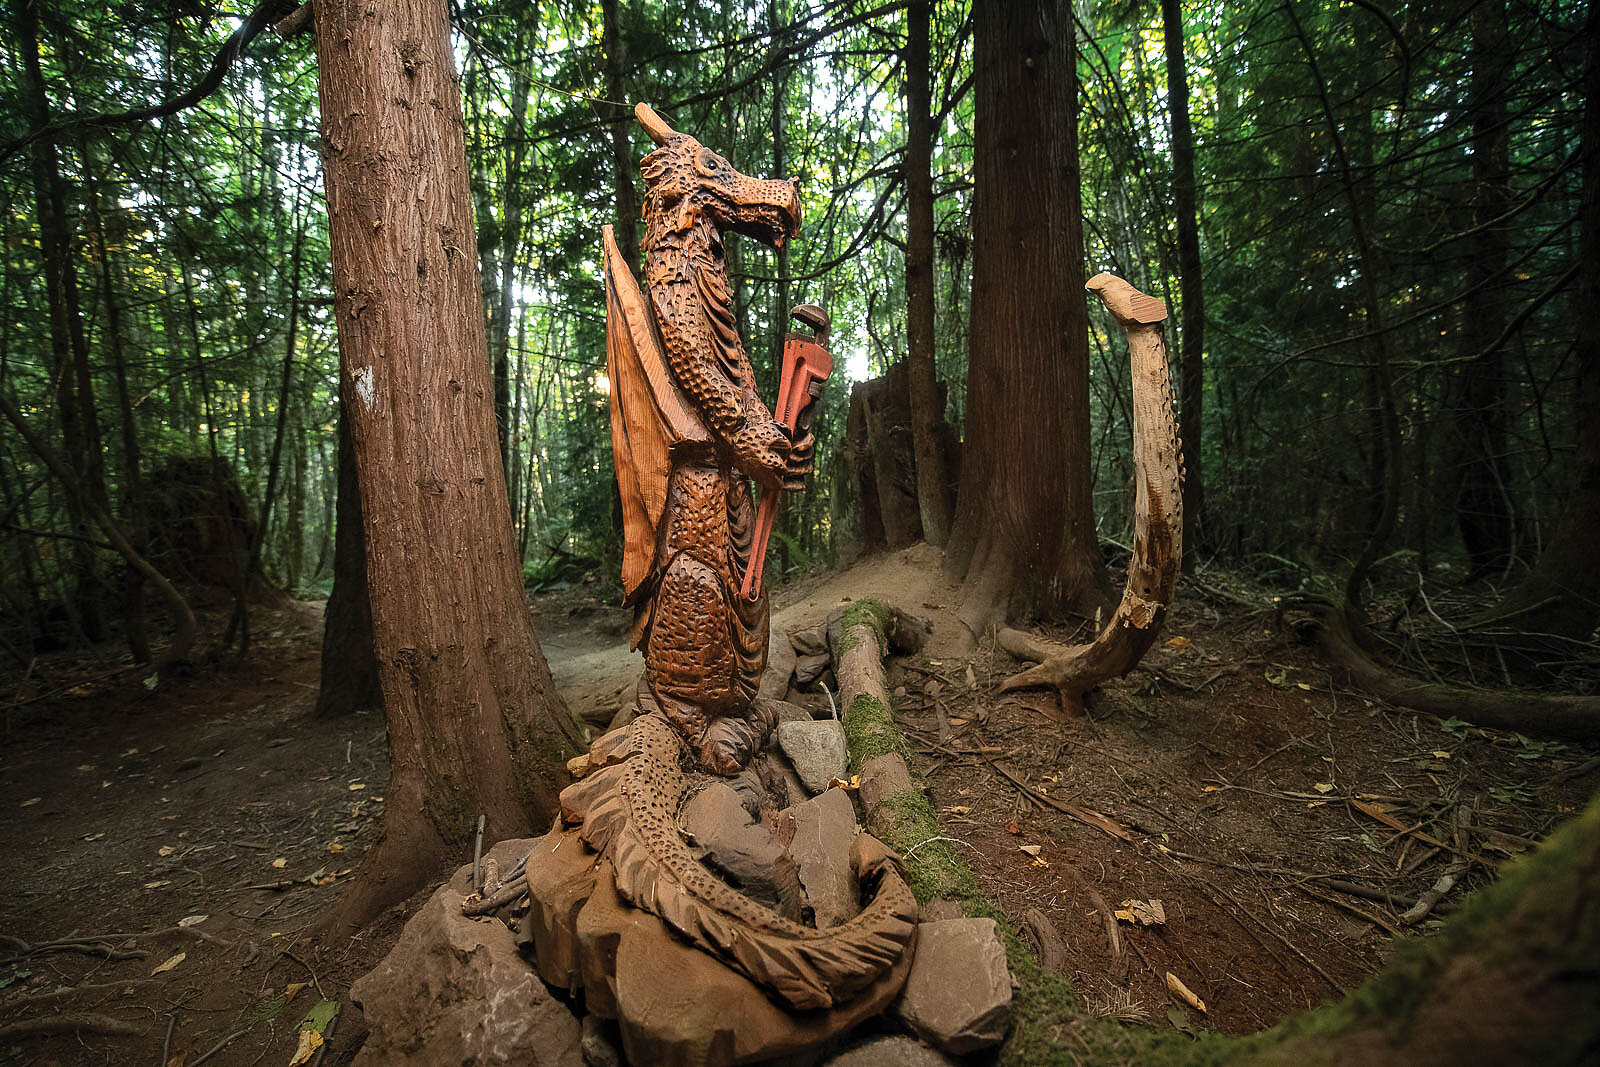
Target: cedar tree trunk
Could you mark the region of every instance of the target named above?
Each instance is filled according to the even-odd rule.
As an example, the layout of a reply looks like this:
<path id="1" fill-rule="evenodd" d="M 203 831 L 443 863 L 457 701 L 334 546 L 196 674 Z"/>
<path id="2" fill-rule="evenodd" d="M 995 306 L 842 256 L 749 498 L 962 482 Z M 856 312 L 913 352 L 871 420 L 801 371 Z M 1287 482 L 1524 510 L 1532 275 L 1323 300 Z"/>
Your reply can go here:
<path id="1" fill-rule="evenodd" d="M 956 515 L 946 560 L 964 582 L 961 619 L 975 634 L 1024 606 L 1049 614 L 1075 609 L 1091 613 L 1108 602 L 1091 501 L 1087 320 L 1075 108 L 1077 85 L 1070 9 L 1065 0 L 978 0 L 974 7 L 975 131 L 974 249 L 967 420 Z"/>
<path id="2" fill-rule="evenodd" d="M 1190 118 L 1183 17 L 1180 0 L 1161 0 L 1172 142 L 1174 197 L 1181 305 L 1180 366 L 1180 433 L 1185 466 L 1183 488 L 1183 567 L 1190 572 L 1196 559 L 1204 508 L 1202 448 L 1204 314 L 1202 268 L 1198 229 L 1198 211 L 1194 141 Z"/>
<path id="3" fill-rule="evenodd" d="M 906 166 L 907 228 L 905 255 L 911 422 L 922 535 L 928 543 L 942 547 L 948 539 L 952 518 L 949 479 L 939 428 L 945 418 L 935 364 L 934 215 L 931 163 L 933 133 L 930 109 L 930 21 L 932 0 L 915 0 L 908 9 L 908 41 L 905 64 L 907 123 Z"/>
<path id="4" fill-rule="evenodd" d="M 365 5 L 318 4 L 314 11 L 342 393 L 358 469 L 374 635 L 389 736 L 391 770 L 382 836 L 328 926 L 359 925 L 429 881 L 443 865 L 470 857 L 475 820 L 485 814 L 489 840 L 529 833 L 548 819 L 565 776 L 562 764 L 574 751 L 571 725 L 553 684 L 525 604 L 497 436 L 459 98 L 444 0 L 373 0 Z"/>

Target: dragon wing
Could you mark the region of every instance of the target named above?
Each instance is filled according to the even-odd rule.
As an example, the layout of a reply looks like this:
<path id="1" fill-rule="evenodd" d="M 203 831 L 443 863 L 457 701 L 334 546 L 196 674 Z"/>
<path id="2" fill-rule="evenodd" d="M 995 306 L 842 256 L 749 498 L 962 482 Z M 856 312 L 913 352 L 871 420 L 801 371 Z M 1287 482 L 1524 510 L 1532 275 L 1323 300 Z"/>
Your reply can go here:
<path id="1" fill-rule="evenodd" d="M 708 443 L 711 438 L 700 418 L 683 397 L 670 372 L 644 296 L 616 244 L 612 226 L 603 227 L 607 305 L 607 373 L 610 386 L 610 415 L 614 460 L 621 498 L 624 533 L 623 585 L 625 602 L 629 602 L 648 576 L 653 562 L 658 530 L 666 502 L 672 449 L 685 442 Z"/>

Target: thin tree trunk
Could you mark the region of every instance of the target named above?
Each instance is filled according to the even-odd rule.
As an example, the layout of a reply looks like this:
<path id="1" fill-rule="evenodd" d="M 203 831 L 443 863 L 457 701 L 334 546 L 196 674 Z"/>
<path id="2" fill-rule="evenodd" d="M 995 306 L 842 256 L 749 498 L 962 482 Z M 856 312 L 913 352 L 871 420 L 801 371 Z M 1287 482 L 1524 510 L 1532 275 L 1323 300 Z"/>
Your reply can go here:
<path id="1" fill-rule="evenodd" d="M 908 9 L 908 40 L 904 72 L 906 83 L 907 131 L 906 147 L 907 231 L 905 252 L 909 393 L 918 500 L 923 538 L 932 545 L 943 546 L 948 539 L 952 518 L 950 483 L 940 431 L 944 416 L 935 363 L 934 230 L 934 202 L 931 173 L 933 132 L 930 108 L 930 27 L 932 0 L 915 0 Z"/>
<path id="2" fill-rule="evenodd" d="M 54 137 L 44 136 L 32 143 L 31 172 L 48 304 L 54 389 L 65 449 L 63 458 L 82 491 L 68 494 L 68 516 L 75 538 L 72 543 L 73 606 L 88 640 L 103 640 L 106 630 L 104 610 L 105 586 L 88 540 L 92 521 L 85 502 L 106 506 L 105 489 L 88 363 L 88 347 L 82 324 L 65 189 Z M 24 107 L 28 123 L 37 130 L 50 124 L 50 108 L 40 60 L 37 0 L 17 0 L 14 19 L 19 52 L 23 61 Z"/>
<path id="3" fill-rule="evenodd" d="M 974 9 L 975 157 L 972 223 L 974 250 L 966 431 L 957 509 L 946 558 L 952 570 L 964 577 L 962 620 L 974 635 L 1022 606 L 1047 614 L 1078 608 L 1090 614 L 1108 603 L 1091 499 L 1087 321 L 1076 127 L 1076 76 L 1070 8 L 1064 0 L 979 0 Z"/>
<path id="4" fill-rule="evenodd" d="M 547 823 L 575 748 L 576 732 L 555 690 L 523 597 L 495 422 L 461 111 L 444 0 L 377 0 L 362 7 L 318 5 L 314 13 L 342 394 L 357 462 L 374 636 L 388 728 L 391 772 L 381 838 L 329 920 L 329 930 L 359 926 L 467 854 L 478 817 L 486 816 L 490 839 L 526 834 Z"/>
<path id="5" fill-rule="evenodd" d="M 374 650 L 371 604 L 368 587 L 366 549 L 356 463 L 346 414 L 341 404 L 338 418 L 337 493 L 333 583 L 325 609 L 319 690 L 313 715 L 319 718 L 332 718 L 365 709 L 383 709 L 378 662 Z"/>
<path id="6" fill-rule="evenodd" d="M 1180 428 L 1185 470 L 1183 490 L 1183 542 L 1187 549 L 1183 556 L 1184 570 L 1192 572 L 1200 545 L 1199 533 L 1203 528 L 1204 493 L 1203 489 L 1204 307 L 1194 143 L 1190 114 L 1183 17 L 1180 0 L 1162 0 L 1162 7 L 1172 145 L 1180 301 Z"/>
<path id="7" fill-rule="evenodd" d="M 1504 0 L 1484 0 L 1473 8 L 1469 99 L 1471 130 L 1471 185 L 1468 223 L 1476 229 L 1467 242 L 1466 286 L 1477 294 L 1465 315 L 1459 335 L 1466 360 L 1460 367 L 1455 400 L 1457 494 L 1455 508 L 1462 539 L 1476 576 L 1502 571 L 1515 551 L 1515 518 L 1508 491 L 1506 403 L 1501 338 L 1509 318 L 1509 285 L 1495 280 L 1508 269 L 1511 251 L 1509 229 L 1492 221 L 1507 213 L 1512 203 L 1509 173 L 1510 132 L 1506 97 L 1507 69 L 1511 62 Z"/>
<path id="8" fill-rule="evenodd" d="M 266 541 L 280 476 L 282 451 L 293 400 L 293 372 L 296 354 L 300 302 L 298 297 L 306 226 L 306 220 L 302 216 L 291 255 L 290 293 L 287 302 L 289 312 L 280 380 L 277 420 L 268 465 L 268 477 L 256 529 L 249 545 L 245 569 L 246 583 L 260 568 L 262 550 Z M 251 636 L 245 597 L 241 596 L 238 601 L 223 644 L 230 644 L 236 627 L 239 632 L 239 656 L 244 657 L 248 652 Z"/>
<path id="9" fill-rule="evenodd" d="M 640 267 L 640 247 L 637 227 L 642 216 L 635 183 L 636 165 L 631 158 L 631 132 L 633 124 L 633 111 L 628 103 L 626 79 L 627 60 L 624 41 L 620 30 L 618 0 L 601 0 L 602 20 L 602 45 L 605 56 L 607 94 L 612 103 L 608 107 L 611 123 L 609 132 L 612 152 L 613 182 L 616 199 L 616 216 L 615 233 L 619 250 L 630 269 L 638 271 Z"/>

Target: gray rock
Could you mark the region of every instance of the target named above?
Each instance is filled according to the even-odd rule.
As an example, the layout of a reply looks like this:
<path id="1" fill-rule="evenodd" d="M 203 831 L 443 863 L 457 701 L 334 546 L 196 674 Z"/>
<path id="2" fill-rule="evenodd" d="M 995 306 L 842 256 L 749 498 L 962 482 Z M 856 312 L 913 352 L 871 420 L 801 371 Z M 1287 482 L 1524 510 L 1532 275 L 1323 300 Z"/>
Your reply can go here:
<path id="1" fill-rule="evenodd" d="M 796 664 L 796 656 L 787 634 L 774 628 L 770 633 L 767 666 L 759 684 L 759 696 L 771 699 L 782 699 L 788 691 L 790 679 L 794 672 Z"/>
<path id="2" fill-rule="evenodd" d="M 855 808 L 847 792 L 836 788 L 827 790 L 811 800 L 788 808 L 783 814 L 791 819 L 794 830 L 788 852 L 797 866 L 805 904 L 811 906 L 818 929 L 840 925 L 860 912 L 860 886 L 850 859 L 851 848 L 857 831 Z"/>
<path id="3" fill-rule="evenodd" d="M 620 1047 L 620 1035 L 614 1022 L 589 1013 L 581 1021 L 581 1050 L 584 1067 L 622 1067 L 623 1062 Z"/>
<path id="4" fill-rule="evenodd" d="M 397 944 L 379 965 L 351 987 L 351 998 L 362 1008 L 370 1033 L 355 1063 L 367 1067 L 427 1067 L 443 1063 L 510 1063 L 549 1067 L 577 1067 L 581 1063 L 579 1022 L 566 1007 L 553 998 L 519 951 L 513 933 L 499 919 L 464 917 L 459 910 L 470 886 L 470 864 L 434 894 L 405 927 Z M 531 842 L 520 842 L 523 855 Z"/>
<path id="5" fill-rule="evenodd" d="M 919 923 L 910 977 L 890 1012 L 926 1042 L 949 1054 L 961 1055 L 1002 1042 L 1011 1024 L 1012 985 L 995 920 L 984 918 L 962 918 Z"/>
<path id="6" fill-rule="evenodd" d="M 777 731 L 779 744 L 806 788 L 814 794 L 822 792 L 830 780 L 844 776 L 848 766 L 848 752 L 842 725 L 834 720 L 784 722 L 780 724 Z"/>
<path id="7" fill-rule="evenodd" d="M 790 632 L 789 637 L 792 646 L 797 656 L 813 656 L 828 653 L 826 631 L 823 626 L 815 626 L 804 630 Z"/>
<path id="8" fill-rule="evenodd" d="M 776 714 L 778 723 L 797 721 L 810 722 L 814 717 L 810 709 L 802 705 L 784 700 L 774 700 L 770 702 Z"/>
<path id="9" fill-rule="evenodd" d="M 831 657 L 825 652 L 818 654 L 797 657 L 794 674 L 796 688 L 803 688 L 815 684 L 831 667 Z"/>
<path id="10" fill-rule="evenodd" d="M 687 801 L 679 815 L 679 824 L 692 841 L 696 856 L 747 896 L 792 919 L 800 919 L 801 891 L 795 864 L 767 826 L 754 822 L 735 789 L 721 781 L 711 783 Z"/>
<path id="11" fill-rule="evenodd" d="M 875 1038 L 848 1050 L 827 1061 L 823 1067 L 956 1067 L 956 1062 L 936 1050 L 909 1037 L 894 1035 Z"/>
<path id="12" fill-rule="evenodd" d="M 629 703 L 616 712 L 615 716 L 611 719 L 606 732 L 615 731 L 629 724 L 638 716 L 639 710 L 636 703 Z"/>

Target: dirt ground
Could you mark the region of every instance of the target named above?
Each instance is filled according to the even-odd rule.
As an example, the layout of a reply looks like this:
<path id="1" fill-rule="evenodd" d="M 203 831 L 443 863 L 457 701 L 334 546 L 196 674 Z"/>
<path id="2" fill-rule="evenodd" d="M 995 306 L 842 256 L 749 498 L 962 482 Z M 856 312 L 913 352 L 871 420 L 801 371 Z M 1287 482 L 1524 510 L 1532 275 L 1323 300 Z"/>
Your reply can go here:
<path id="1" fill-rule="evenodd" d="M 1351 987 L 1381 965 L 1392 938 L 1426 931 L 1471 889 L 1578 809 L 1600 784 L 1596 753 L 1404 714 L 1336 686 L 1316 656 L 1276 621 L 1268 593 L 1217 580 L 1185 584 L 1163 641 L 1140 668 L 1093 699 L 1090 718 L 1061 723 L 1052 692 L 997 693 L 1014 663 L 987 640 L 963 658 L 951 590 L 930 550 L 920 547 L 791 584 L 777 594 L 774 624 L 792 630 L 815 624 L 848 598 L 871 595 L 934 621 L 931 645 L 891 669 L 900 713 L 945 824 L 989 894 L 1019 928 L 1053 928 L 1063 946 L 1058 965 L 1098 1012 L 1141 1024 L 1252 1031 Z M 0 828 L 0 1064 L 288 1064 L 300 1021 L 322 996 L 335 1000 L 391 946 L 405 915 L 398 908 L 353 941 L 314 954 L 302 932 L 328 906 L 376 833 L 386 775 L 381 718 L 310 719 L 319 667 L 320 606 L 298 605 L 257 622 L 258 644 L 247 662 L 163 680 L 157 688 L 93 680 L 116 663 L 60 658 L 0 678 Z M 596 582 L 538 597 L 534 619 L 569 707 L 598 721 L 627 698 L 639 666 L 625 646 L 625 613 L 604 603 Z M 133 1033 L 23 1035 L 19 1023 L 92 1013 Z M 322 1063 L 348 1063 L 364 1031 L 347 1002 Z M 1399 917 L 1448 870 L 1464 880 L 1414 927 Z M 1169 972 L 1207 1006 L 1184 1009 L 1168 988 Z"/>

